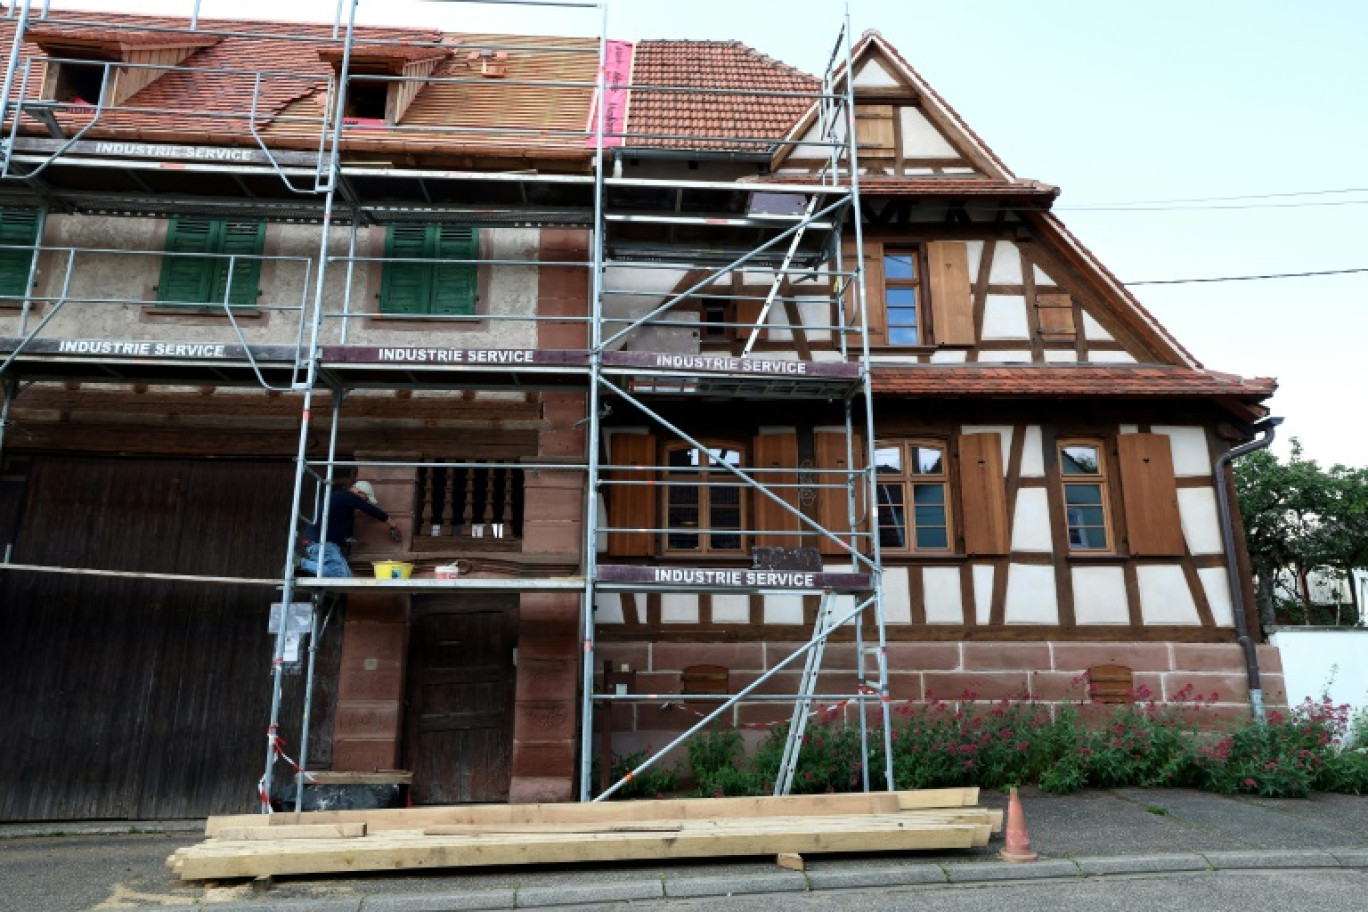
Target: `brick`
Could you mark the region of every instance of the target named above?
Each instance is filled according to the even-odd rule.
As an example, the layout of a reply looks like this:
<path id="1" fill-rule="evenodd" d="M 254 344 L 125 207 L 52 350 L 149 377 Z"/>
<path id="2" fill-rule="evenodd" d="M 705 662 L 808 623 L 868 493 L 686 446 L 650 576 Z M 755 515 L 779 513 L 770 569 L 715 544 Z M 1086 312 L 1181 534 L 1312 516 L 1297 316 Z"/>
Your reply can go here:
<path id="1" fill-rule="evenodd" d="M 1166 643 L 1054 643 L 1053 648 L 1053 669 L 1063 672 L 1080 672 L 1097 665 L 1121 665 L 1136 671 L 1162 672 L 1171 670 L 1169 647 Z"/>
<path id="2" fill-rule="evenodd" d="M 960 645 L 955 643 L 891 643 L 886 646 L 889 669 L 905 671 L 948 671 L 959 670 L 961 666 Z"/>
<path id="3" fill-rule="evenodd" d="M 576 793 L 573 777 L 522 777 L 514 776 L 510 784 L 509 803 L 514 804 L 549 803 L 560 803 L 572 801 Z"/>
<path id="4" fill-rule="evenodd" d="M 1173 644 L 1173 670 L 1178 671 L 1219 672 L 1242 672 L 1245 667 L 1243 651 L 1238 644 L 1179 644 Z"/>
<path id="5" fill-rule="evenodd" d="M 559 659 L 524 659 L 519 662 L 516 681 L 516 700 L 529 701 L 563 699 L 565 695 L 576 691 L 579 677 L 579 662 L 569 658 Z"/>
<path id="6" fill-rule="evenodd" d="M 978 699 L 989 700 L 1018 698 L 1028 692 L 1028 676 L 1025 671 L 1015 672 L 926 672 L 922 678 L 928 700 L 934 697 L 943 700 L 952 701 L 961 699 L 966 692 L 976 694 Z"/>
<path id="7" fill-rule="evenodd" d="M 567 701 L 520 701 L 515 704 L 515 740 L 546 741 L 574 738 L 576 732 L 577 709 L 573 702 Z"/>
<path id="8" fill-rule="evenodd" d="M 1184 688 L 1191 684 L 1190 698 L 1211 700 L 1212 694 L 1216 694 L 1216 702 L 1237 703 L 1247 700 L 1248 694 L 1248 682 L 1242 668 L 1239 674 L 1202 674 L 1185 671 L 1177 671 L 1164 675 L 1164 686 L 1163 699 L 1170 702 L 1184 699 Z"/>
<path id="9" fill-rule="evenodd" d="M 575 759 L 577 751 L 577 744 L 573 739 L 543 742 L 515 742 L 513 746 L 512 773 L 515 777 L 547 778 L 572 777 L 575 773 Z"/>
<path id="10" fill-rule="evenodd" d="M 1050 648 L 1048 643 L 964 643 L 963 648 L 963 667 L 965 671 L 1032 670 L 1046 670 L 1051 668 Z"/>
<path id="11" fill-rule="evenodd" d="M 387 701 L 339 701 L 334 724 L 334 737 L 373 739 L 379 738 L 398 739 L 400 735 L 400 709 L 397 702 Z"/>
<path id="12" fill-rule="evenodd" d="M 680 670 L 693 665 L 706 664 L 723 666 L 731 670 L 750 670 L 763 668 L 763 646 L 757 643 L 718 644 L 656 643 L 652 651 L 652 670 Z"/>
<path id="13" fill-rule="evenodd" d="M 333 770 L 355 772 L 398 768 L 399 762 L 398 740 L 389 739 L 381 740 L 333 739 Z"/>

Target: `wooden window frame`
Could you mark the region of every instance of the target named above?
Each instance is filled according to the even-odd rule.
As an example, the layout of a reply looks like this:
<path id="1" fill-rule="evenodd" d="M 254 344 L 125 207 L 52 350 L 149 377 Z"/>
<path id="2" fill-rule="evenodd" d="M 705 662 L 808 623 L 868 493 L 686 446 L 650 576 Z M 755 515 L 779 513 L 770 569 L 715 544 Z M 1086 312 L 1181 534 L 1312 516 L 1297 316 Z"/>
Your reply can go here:
<path id="1" fill-rule="evenodd" d="M 1107 441 L 1101 438 L 1087 437 L 1059 438 L 1056 444 L 1061 503 L 1064 523 L 1064 538 L 1070 554 L 1110 555 L 1116 553 L 1116 533 L 1111 501 L 1112 482 L 1108 464 Z M 1102 511 L 1102 529 L 1107 541 L 1102 547 L 1088 547 L 1074 543 L 1072 531 L 1074 527 L 1069 516 L 1068 488 L 1094 485 L 1098 490 L 1098 506 Z M 1098 469 L 1096 475 L 1070 475 L 1064 471 L 1064 451 L 1070 447 L 1087 447 L 1097 451 Z"/>
<path id="2" fill-rule="evenodd" d="M 699 482 L 712 481 L 733 476 L 710 461 L 696 473 L 672 470 L 669 466 L 672 452 L 697 449 L 684 441 L 670 441 L 661 448 L 662 465 L 661 480 L 669 483 L 663 484 L 659 503 L 661 526 L 667 530 L 660 534 L 660 555 L 665 556 L 696 556 L 707 555 L 739 557 L 749 554 L 750 538 L 745 532 L 751 501 L 747 484 L 738 480 L 736 486 L 739 496 L 737 529 L 714 530 L 711 525 L 713 492 L 720 489 L 702 484 L 693 487 L 696 494 L 697 525 L 691 532 L 681 527 L 679 532 L 671 532 L 671 495 L 691 487 L 678 482 L 694 479 Z M 717 438 L 701 438 L 699 442 L 709 449 L 733 449 L 738 455 L 737 467 L 747 465 L 748 446 L 740 441 Z M 736 548 L 714 547 L 713 538 L 734 533 L 739 541 Z M 674 534 L 694 536 L 697 545 L 691 548 L 671 546 L 671 538 Z"/>
<path id="3" fill-rule="evenodd" d="M 889 347 L 920 347 L 927 344 L 928 334 L 927 266 L 925 244 L 910 243 L 881 243 L 879 254 L 882 282 L 879 301 L 885 335 L 885 345 Z M 895 310 L 889 303 L 890 291 L 912 291 L 914 296 L 912 307 L 915 317 L 914 329 L 916 336 L 915 341 L 894 341 L 895 331 L 906 328 L 906 324 L 895 324 L 893 318 Z M 888 274 L 888 259 L 893 256 L 910 256 L 915 275 L 911 278 L 891 278 Z"/>
<path id="4" fill-rule="evenodd" d="M 876 484 L 880 494 L 879 507 L 884 507 L 883 488 L 887 486 L 900 486 L 902 491 L 904 546 L 883 543 L 883 530 L 885 526 L 881 515 L 877 520 L 881 553 L 922 556 L 942 556 L 955 554 L 957 539 L 951 470 L 952 452 L 949 439 L 920 437 L 896 439 L 881 439 L 876 442 L 875 453 L 882 449 L 896 448 L 900 450 L 901 470 L 897 473 L 876 473 Z M 938 486 L 941 490 L 946 544 L 942 547 L 921 547 L 917 542 L 916 502 L 914 492 L 916 486 Z M 911 471 L 915 449 L 935 449 L 941 453 L 941 471 L 935 474 L 922 474 Z"/>

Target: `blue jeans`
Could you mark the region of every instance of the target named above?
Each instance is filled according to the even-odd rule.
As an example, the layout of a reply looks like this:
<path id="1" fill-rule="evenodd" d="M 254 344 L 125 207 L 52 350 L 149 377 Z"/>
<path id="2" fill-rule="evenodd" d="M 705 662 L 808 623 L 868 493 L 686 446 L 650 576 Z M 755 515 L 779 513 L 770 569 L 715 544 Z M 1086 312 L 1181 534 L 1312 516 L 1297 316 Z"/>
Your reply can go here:
<path id="1" fill-rule="evenodd" d="M 323 553 L 323 577 L 352 577 L 349 565 L 342 553 L 340 546 L 335 543 L 328 542 Z M 305 557 L 301 559 L 300 564 L 302 569 L 312 575 L 317 575 L 318 567 L 319 543 L 311 542 L 305 548 Z"/>

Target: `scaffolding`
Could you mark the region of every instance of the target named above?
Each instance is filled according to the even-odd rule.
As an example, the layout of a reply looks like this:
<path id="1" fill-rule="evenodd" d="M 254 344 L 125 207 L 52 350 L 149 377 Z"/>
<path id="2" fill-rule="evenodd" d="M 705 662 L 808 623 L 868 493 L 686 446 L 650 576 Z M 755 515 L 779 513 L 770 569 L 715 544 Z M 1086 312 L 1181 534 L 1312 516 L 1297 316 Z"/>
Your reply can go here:
<path id="1" fill-rule="evenodd" d="M 333 26 L 271 39 L 325 49 L 334 72 L 321 78 L 227 66 L 196 71 L 246 89 L 231 107 L 208 111 L 129 106 L 111 90 L 119 79 L 168 78 L 180 65 L 22 54 L 26 34 L 93 29 L 154 33 L 191 47 L 203 36 L 252 36 L 247 26 L 201 22 L 196 1 L 185 23 L 84 21 L 23 3 L 7 11 L 16 28 L 0 95 L 0 204 L 36 207 L 39 240 L 48 211 L 139 216 L 213 216 L 319 226 L 316 254 L 193 253 L 198 261 L 215 260 L 225 277 L 200 312 L 222 314 L 226 328 L 213 353 L 161 349 L 164 338 L 121 339 L 113 350 L 84 347 L 62 334 L 59 317 L 76 309 L 164 306 L 164 299 L 91 292 L 82 272 L 166 252 L 35 244 L 3 248 L 30 256 L 29 283 L 18 297 L 17 333 L 0 341 L 0 442 L 21 387 L 35 381 L 254 385 L 300 397 L 293 498 L 279 580 L 221 579 L 272 587 L 285 607 L 301 596 L 313 603 L 299 768 L 308 769 L 309 715 L 325 595 L 352 592 L 564 592 L 580 596 L 583 641 L 577 793 L 582 801 L 607 799 L 689 737 L 747 701 L 793 702 L 786 751 L 775 793 L 789 791 L 808 716 L 818 702 L 855 705 L 864 753 L 863 786 L 893 788 L 890 759 L 880 782 L 870 780 L 868 715 L 879 714 L 884 758 L 891 758 L 869 351 L 848 13 L 818 85 L 805 91 L 639 84 L 614 63 L 607 1 L 484 0 L 484 4 L 573 8 L 596 18 L 596 38 L 553 43 L 484 37 L 461 43 L 474 73 L 414 72 L 395 64 L 453 53 L 439 33 L 367 29 L 356 25 L 357 0 L 339 0 Z M 338 436 L 348 397 L 358 390 L 573 392 L 584 398 L 585 461 L 537 462 L 536 468 L 584 475 L 582 563 L 577 574 L 500 579 L 341 580 L 297 571 L 300 525 L 329 522 L 327 490 L 341 470 L 381 467 L 413 470 L 423 491 L 416 522 L 435 528 L 475 526 L 502 529 L 511 521 L 515 463 L 463 460 L 375 463 L 340 458 Z M 785 594 L 821 599 L 807 641 L 734 695 L 670 694 L 669 700 L 717 703 L 696 724 L 597 795 L 591 781 L 595 708 L 662 700 L 658 695 L 615 694 L 595 682 L 598 607 L 603 598 L 648 592 Z M 362 328 L 389 315 L 356 301 L 357 276 L 377 267 L 572 270 L 588 275 L 588 313 L 547 315 L 535 302 L 519 314 L 496 304 L 477 314 L 411 315 L 425 330 L 420 346 L 378 342 Z M 590 78 L 498 76 L 500 89 L 587 99 L 591 118 L 580 126 L 372 123 L 348 101 L 482 87 L 510 53 L 580 59 L 566 70 Z M 684 403 L 837 403 L 844 468 L 765 467 L 725 452 L 673 413 Z M 471 247 L 459 256 L 360 253 L 360 229 L 412 224 L 580 230 L 589 236 L 588 257 L 548 259 L 522 252 Z M 748 135 L 744 131 L 632 133 L 612 99 L 625 93 L 636 99 L 689 99 L 739 107 L 776 101 L 810 110 L 814 127 L 807 136 Z M 772 540 L 803 552 L 765 567 L 600 562 L 600 541 L 625 536 L 693 541 L 724 534 L 747 547 Z M 223 157 L 185 148 L 169 170 L 150 145 L 86 139 L 139 118 L 153 125 L 207 116 L 250 139 Z M 672 506 L 671 492 L 711 491 L 739 508 L 726 528 L 709 526 L 704 515 L 615 525 L 599 502 L 630 498 L 634 487 Z M 293 273 L 297 298 L 256 307 L 289 322 L 288 334 L 259 332 L 239 319 L 234 277 Z M 624 415 L 663 433 L 686 463 L 615 462 L 608 442 Z M 259 787 L 263 811 L 270 811 L 289 624 L 282 619 L 275 640 L 267 753 Z M 824 647 L 840 630 L 855 640 L 857 686 L 849 692 L 819 692 Z M 756 168 L 777 146 L 823 149 L 825 164 L 806 180 L 787 181 Z M 84 66 L 97 87 L 95 99 L 55 100 L 38 88 L 62 67 Z M 345 154 L 367 140 L 381 156 L 388 140 L 432 154 L 433 163 L 392 167 Z M 262 93 L 279 80 L 313 81 L 297 101 L 265 118 Z M 427 334 L 474 327 L 495 344 L 483 349 L 447 349 Z M 510 142 L 551 168 L 478 167 Z M 761 692 L 778 674 L 802 666 L 798 693 Z M 310 455 L 318 412 L 330 416 L 325 457 Z M 843 507 L 818 518 L 799 504 L 803 492 Z M 3 569 L 19 572 L 113 572 L 17 565 L 6 555 Z M 583 342 L 570 348 L 545 345 L 543 327 Z M 649 177 L 623 176 L 624 159 L 644 161 Z M 456 168 L 438 158 L 457 147 L 473 164 Z M 41 262 L 49 264 L 48 293 L 32 293 Z M 210 179 L 223 182 L 213 194 L 186 190 Z M 683 276 L 662 290 L 649 284 L 661 275 Z M 748 512 L 768 517 L 769 528 L 748 522 Z M 828 562 L 812 565 L 818 545 Z"/>

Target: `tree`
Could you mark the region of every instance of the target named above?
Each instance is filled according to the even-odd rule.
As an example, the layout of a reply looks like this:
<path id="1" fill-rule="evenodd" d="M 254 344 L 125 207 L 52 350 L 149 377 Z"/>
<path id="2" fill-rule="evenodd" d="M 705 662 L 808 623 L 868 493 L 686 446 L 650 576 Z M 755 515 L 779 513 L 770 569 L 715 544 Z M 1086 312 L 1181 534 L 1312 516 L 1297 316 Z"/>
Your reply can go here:
<path id="1" fill-rule="evenodd" d="M 1318 571 L 1336 579 L 1348 579 L 1352 568 L 1368 566 L 1368 469 L 1356 469 L 1337 464 L 1328 469 L 1304 458 L 1300 442 L 1293 438 L 1290 458 L 1284 464 L 1270 450 L 1258 450 L 1236 463 L 1236 489 L 1244 522 L 1250 559 L 1257 581 L 1256 597 L 1261 621 L 1266 628 L 1274 624 L 1279 611 L 1310 624 L 1313 610 L 1310 575 Z M 1337 624 L 1343 621 L 1342 606 L 1336 604 L 1332 621 Z M 1364 606 L 1354 605 L 1356 616 L 1361 615 Z"/>

